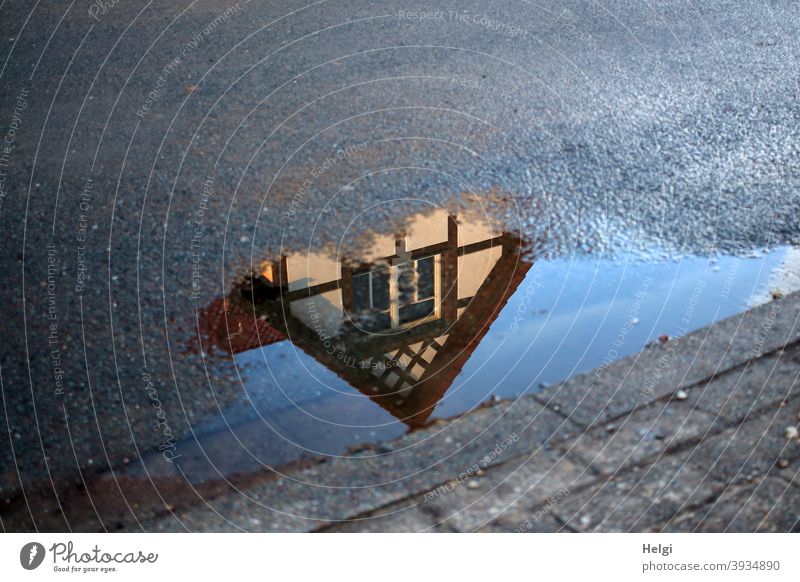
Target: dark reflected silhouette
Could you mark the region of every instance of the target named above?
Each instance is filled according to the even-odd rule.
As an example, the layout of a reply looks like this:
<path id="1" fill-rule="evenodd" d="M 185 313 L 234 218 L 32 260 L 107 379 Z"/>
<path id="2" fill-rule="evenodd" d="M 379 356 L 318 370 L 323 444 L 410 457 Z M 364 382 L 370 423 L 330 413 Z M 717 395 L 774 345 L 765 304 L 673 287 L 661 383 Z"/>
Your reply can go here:
<path id="1" fill-rule="evenodd" d="M 263 263 L 261 272 L 224 300 L 219 300 L 207 309 L 201 331 L 218 347 L 231 355 L 287 339 L 410 427 L 423 426 L 532 265 L 523 258 L 521 239 L 509 233 L 498 233 L 486 224 L 440 211 L 413 219 L 405 233 L 376 237 L 373 247 L 362 257 L 334 257 L 312 253 L 283 256 Z"/>

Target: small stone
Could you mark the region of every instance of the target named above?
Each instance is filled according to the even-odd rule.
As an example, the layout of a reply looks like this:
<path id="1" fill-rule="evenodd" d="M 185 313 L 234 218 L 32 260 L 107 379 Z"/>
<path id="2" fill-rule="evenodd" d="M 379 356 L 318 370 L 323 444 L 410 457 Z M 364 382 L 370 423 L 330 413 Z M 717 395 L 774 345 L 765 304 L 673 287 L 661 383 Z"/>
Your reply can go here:
<path id="1" fill-rule="evenodd" d="M 481 468 L 477 469 L 475 473 L 477 475 L 475 476 L 480 476 L 484 475 L 485 472 L 481 469 L 479 469 Z"/>
<path id="2" fill-rule="evenodd" d="M 675 399 L 678 400 L 682 401 L 688 399 L 688 395 L 689 396 L 687 391 L 682 389 L 680 389 L 675 392 Z"/>
<path id="3" fill-rule="evenodd" d="M 788 467 L 790 463 L 787 459 L 783 458 L 782 458 L 777 461 L 777 467 L 783 469 Z"/>
<path id="4" fill-rule="evenodd" d="M 613 423 L 608 423 L 605 428 L 607 432 L 615 432 L 617 429 L 617 425 Z"/>
<path id="5" fill-rule="evenodd" d="M 788 440 L 797 438 L 800 432 L 796 426 L 790 426 L 785 429 L 784 433 L 784 437 Z"/>
<path id="6" fill-rule="evenodd" d="M 475 481 L 474 479 L 467 482 L 466 485 L 467 488 L 473 490 L 477 489 L 480 487 L 480 483 L 476 480 Z"/>
<path id="7" fill-rule="evenodd" d="M 591 521 L 591 517 L 588 515 L 584 515 L 580 517 L 579 521 L 581 526 L 586 527 L 590 525 Z"/>
<path id="8" fill-rule="evenodd" d="M 779 290 L 772 290 L 771 295 L 773 300 L 780 300 L 784 298 L 784 294 Z"/>

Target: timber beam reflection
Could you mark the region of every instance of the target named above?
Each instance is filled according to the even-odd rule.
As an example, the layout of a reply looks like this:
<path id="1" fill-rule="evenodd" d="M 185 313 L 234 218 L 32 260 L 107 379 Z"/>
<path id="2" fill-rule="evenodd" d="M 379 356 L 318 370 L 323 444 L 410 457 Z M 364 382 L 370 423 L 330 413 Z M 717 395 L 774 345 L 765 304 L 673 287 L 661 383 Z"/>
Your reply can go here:
<path id="1" fill-rule="evenodd" d="M 289 340 L 410 427 L 424 425 L 532 264 L 523 259 L 521 239 L 509 233 L 495 233 L 488 225 L 465 221 L 442 212 L 420 218 L 423 227 L 380 239 L 365 257 L 332 259 L 322 254 L 291 255 L 264 262 L 260 273 L 247 286 L 229 297 L 244 313 Z"/>

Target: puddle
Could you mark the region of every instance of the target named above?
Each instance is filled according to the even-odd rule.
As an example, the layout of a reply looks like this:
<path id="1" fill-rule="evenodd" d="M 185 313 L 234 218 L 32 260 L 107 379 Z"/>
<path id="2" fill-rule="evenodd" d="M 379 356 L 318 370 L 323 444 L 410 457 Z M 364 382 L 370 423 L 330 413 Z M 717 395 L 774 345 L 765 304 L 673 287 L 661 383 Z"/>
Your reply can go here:
<path id="1" fill-rule="evenodd" d="M 768 294 L 771 279 L 792 252 L 789 246 L 743 256 L 656 258 L 659 254 L 618 254 L 614 257 L 536 258 L 529 242 L 484 220 L 440 210 L 412 215 L 401 232 L 373 232 L 359 251 L 308 249 L 262 260 L 253 279 L 200 311 L 201 349 L 210 363 L 217 357 L 234 363 L 240 390 L 238 399 L 194 425 L 193 435 L 178 444 L 180 471 L 195 483 L 308 458 L 341 455 L 362 444 L 384 443 L 438 419 L 462 414 L 494 399 L 516 398 L 639 351 L 648 343 L 682 335 L 737 313 Z M 172 467 L 154 453 L 149 474 Z"/>

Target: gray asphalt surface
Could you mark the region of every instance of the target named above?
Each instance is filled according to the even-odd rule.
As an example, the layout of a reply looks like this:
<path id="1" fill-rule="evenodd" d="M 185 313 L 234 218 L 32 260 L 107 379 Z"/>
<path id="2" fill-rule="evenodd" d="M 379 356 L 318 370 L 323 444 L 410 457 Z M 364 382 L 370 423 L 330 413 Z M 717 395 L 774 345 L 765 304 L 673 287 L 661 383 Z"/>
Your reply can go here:
<path id="1" fill-rule="evenodd" d="M 197 420 L 238 395 L 236 372 L 227 363 L 205 360 L 185 347 L 196 328 L 196 310 L 225 294 L 249 267 L 284 250 L 365 245 L 370 231 L 391 232 L 413 211 L 434 205 L 476 205 L 509 228 L 522 230 L 540 256 L 618 252 L 744 252 L 771 245 L 800 243 L 798 188 L 800 177 L 797 68 L 800 9 L 795 2 L 544 2 L 442 3 L 382 2 L 150 3 L 121 1 L 102 10 L 90 2 L 32 4 L 7 0 L 0 8 L 0 131 L 3 139 L 0 211 L 3 239 L 3 338 L 0 355 L 5 433 L 0 434 L 0 500 L 13 500 L 26 490 L 57 489 L 88 474 L 118 465 L 164 443 L 166 430 L 184 437 Z M 349 226 L 355 215 L 383 201 L 382 222 Z M 157 418 L 150 395 L 155 388 L 164 416 Z"/>

